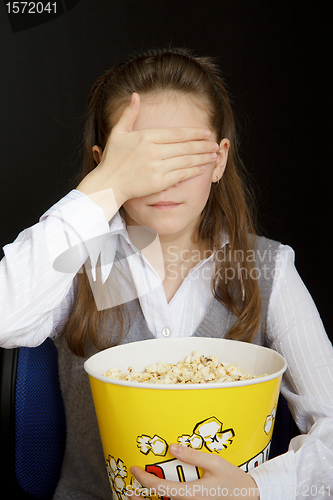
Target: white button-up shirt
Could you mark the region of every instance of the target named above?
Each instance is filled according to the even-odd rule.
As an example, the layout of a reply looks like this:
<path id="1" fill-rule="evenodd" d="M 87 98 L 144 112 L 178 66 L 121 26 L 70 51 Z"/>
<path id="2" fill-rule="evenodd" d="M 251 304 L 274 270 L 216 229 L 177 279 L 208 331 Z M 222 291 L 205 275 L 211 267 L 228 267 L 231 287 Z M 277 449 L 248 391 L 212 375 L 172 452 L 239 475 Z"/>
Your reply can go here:
<path id="1" fill-rule="evenodd" d="M 144 255 L 135 251 L 121 217 L 116 215 L 109 226 L 102 209 L 80 192 L 73 190 L 49 210 L 36 225 L 22 232 L 13 243 L 4 247 L 5 256 L 0 265 L 0 346 L 10 348 L 18 346 L 36 346 L 46 338 L 60 334 L 68 318 L 73 300 L 73 280 L 89 255 L 94 269 L 101 249 L 102 278 L 105 282 L 111 270 L 116 249 L 133 258 L 128 260 L 142 310 L 151 332 L 157 337 L 189 336 L 193 333 L 206 313 L 212 298 L 210 283 L 214 262 L 214 255 L 200 262 L 187 275 L 171 301 L 167 303 L 161 279 Z M 303 434 L 292 439 L 287 453 L 263 464 L 250 472 L 258 485 L 261 500 L 290 499 L 302 499 L 316 490 L 316 498 L 325 499 L 333 495 L 333 350 L 313 301 L 294 267 L 294 252 L 289 246 L 281 245 L 277 256 L 276 271 L 268 311 L 267 334 L 270 346 L 286 358 L 288 367 L 282 382 L 281 391 L 287 399 L 295 421 Z"/>

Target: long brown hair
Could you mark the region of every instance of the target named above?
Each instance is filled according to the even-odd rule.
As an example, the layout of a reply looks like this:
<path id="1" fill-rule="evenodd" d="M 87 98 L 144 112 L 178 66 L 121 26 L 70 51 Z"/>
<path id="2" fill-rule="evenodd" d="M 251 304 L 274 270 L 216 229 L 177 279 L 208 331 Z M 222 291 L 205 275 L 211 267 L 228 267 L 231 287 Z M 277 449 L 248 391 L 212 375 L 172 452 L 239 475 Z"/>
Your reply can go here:
<path id="1" fill-rule="evenodd" d="M 166 48 L 162 49 L 153 49 L 141 54 L 135 54 L 121 63 L 114 66 L 96 81 L 89 95 L 85 134 L 82 179 L 96 166 L 91 149 L 96 144 L 104 149 L 109 135 L 118 118 L 130 99 L 132 93 L 146 94 L 168 92 L 187 94 L 204 107 L 208 114 L 211 129 L 215 132 L 218 144 L 223 138 L 229 138 L 230 144 L 227 165 L 218 186 L 212 186 L 207 203 L 201 215 L 201 219 L 194 238 L 208 242 L 211 249 L 218 251 L 212 283 L 212 290 L 215 297 L 235 314 L 238 318 L 229 331 L 228 338 L 250 341 L 255 337 L 260 323 L 261 303 L 258 280 L 250 273 L 255 264 L 245 256 L 254 249 L 256 230 L 254 220 L 251 195 L 244 182 L 243 166 L 239 157 L 235 124 L 228 94 L 214 59 L 210 57 L 196 57 L 187 49 Z M 98 350 L 115 344 L 126 334 L 130 326 L 129 315 L 125 304 L 99 311 L 96 306 L 87 275 L 79 272 L 72 313 L 65 329 L 66 340 L 73 353 L 82 356 L 88 339 Z M 115 327 L 108 336 L 101 334 L 104 325 L 111 323 Z M 229 237 L 229 244 L 221 250 L 221 235 L 225 232 Z"/>

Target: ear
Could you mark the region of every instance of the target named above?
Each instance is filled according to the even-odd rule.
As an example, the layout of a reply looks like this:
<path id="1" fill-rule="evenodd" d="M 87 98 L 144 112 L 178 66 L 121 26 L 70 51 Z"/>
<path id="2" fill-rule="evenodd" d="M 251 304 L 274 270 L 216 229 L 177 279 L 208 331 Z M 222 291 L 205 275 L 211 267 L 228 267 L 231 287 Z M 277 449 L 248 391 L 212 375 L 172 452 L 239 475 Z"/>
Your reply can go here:
<path id="1" fill-rule="evenodd" d="M 93 157 L 96 164 L 97 166 L 100 162 L 102 157 L 102 150 L 99 145 L 94 145 L 92 149 Z"/>
<path id="2" fill-rule="evenodd" d="M 222 178 L 227 162 L 229 149 L 230 145 L 230 141 L 228 139 L 224 138 L 220 143 L 220 148 L 217 154 L 217 159 L 216 164 L 214 168 L 212 178 L 212 182 L 216 182 Z"/>

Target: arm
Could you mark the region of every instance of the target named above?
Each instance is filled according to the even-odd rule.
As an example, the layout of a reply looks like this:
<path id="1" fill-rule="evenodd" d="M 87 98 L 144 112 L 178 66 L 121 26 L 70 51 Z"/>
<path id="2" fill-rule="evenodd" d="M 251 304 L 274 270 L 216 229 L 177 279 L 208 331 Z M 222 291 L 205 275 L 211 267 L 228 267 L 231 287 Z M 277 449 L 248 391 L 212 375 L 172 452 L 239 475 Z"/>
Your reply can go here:
<path id="1" fill-rule="evenodd" d="M 0 346 L 10 348 L 21 345 L 26 346 L 34 346 L 39 344 L 64 324 L 68 316 L 73 296 L 73 278 L 89 255 L 88 251 L 82 242 L 109 232 L 109 227 L 102 209 L 81 193 L 74 190 L 56 204 L 42 216 L 40 222 L 22 232 L 13 243 L 4 247 L 5 255 L 0 264 Z M 54 265 L 55 259 L 69 248 L 69 244 L 73 246 L 77 245 L 81 251 L 76 253 L 76 257 L 72 263 L 72 272 L 63 272 L 55 270 Z"/>
<path id="2" fill-rule="evenodd" d="M 112 130 L 104 151 L 100 151 L 100 162 L 83 180 L 72 194 L 62 200 L 43 216 L 40 223 L 22 232 L 14 243 L 4 248 L 5 256 L 1 263 L 0 276 L 0 346 L 9 347 L 20 345 L 39 345 L 57 327 L 61 326 L 70 311 L 72 280 L 89 255 L 95 263 L 109 229 L 107 223 L 128 198 L 140 197 L 159 192 L 181 181 L 201 174 L 205 169 L 205 165 L 215 159 L 218 144 L 206 140 L 212 132 L 203 129 L 193 128 L 173 128 L 133 131 L 133 126 L 140 109 L 140 100 L 138 94 L 133 94 L 133 98 Z M 76 253 L 73 259 L 73 252 L 63 255 L 69 248 L 76 246 Z"/>
<path id="3" fill-rule="evenodd" d="M 287 359 L 288 367 L 282 382 L 281 391 L 287 400 L 294 419 L 302 434 L 292 439 L 287 453 L 264 464 L 250 472 L 257 483 L 260 491 L 273 492 L 273 482 L 275 487 L 275 493 L 268 498 L 272 499 L 279 498 L 279 493 L 284 498 L 301 498 L 305 496 L 328 499 L 333 490 L 333 349 L 325 331 L 315 304 L 297 272 L 294 265 L 294 252 L 289 246 L 281 246 L 277 264 L 276 277 L 269 306 L 268 333 L 270 347 L 282 354 Z"/>

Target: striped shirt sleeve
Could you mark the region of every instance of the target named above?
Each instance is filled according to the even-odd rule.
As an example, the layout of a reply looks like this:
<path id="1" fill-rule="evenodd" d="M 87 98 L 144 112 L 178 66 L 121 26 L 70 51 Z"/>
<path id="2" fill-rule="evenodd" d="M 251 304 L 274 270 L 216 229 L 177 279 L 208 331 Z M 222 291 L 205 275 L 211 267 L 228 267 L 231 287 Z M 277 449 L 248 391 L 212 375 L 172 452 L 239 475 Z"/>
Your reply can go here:
<path id="1" fill-rule="evenodd" d="M 14 242 L 4 247 L 4 257 L 0 263 L 0 346 L 8 348 L 19 346 L 37 346 L 49 336 L 54 336 L 67 319 L 73 298 L 73 279 L 89 255 L 84 242 L 109 232 L 109 226 L 102 209 L 81 192 L 73 190 L 47 211 L 35 225 L 21 232 Z M 66 259 L 67 269 L 56 268 L 55 263 L 71 247 L 76 249 L 74 259 Z"/>
<path id="2" fill-rule="evenodd" d="M 288 452 L 265 463 L 250 472 L 258 485 L 261 500 L 294 499 L 302 499 L 306 496 L 312 498 L 329 499 L 333 494 L 333 349 L 313 300 L 297 272 L 294 263 L 294 252 L 290 247 L 281 245 L 273 289 L 269 307 L 268 324 L 268 334 L 271 347 L 287 359 L 288 368 L 282 380 L 281 392 L 288 401 L 288 405 L 301 434 L 291 440 Z"/>

